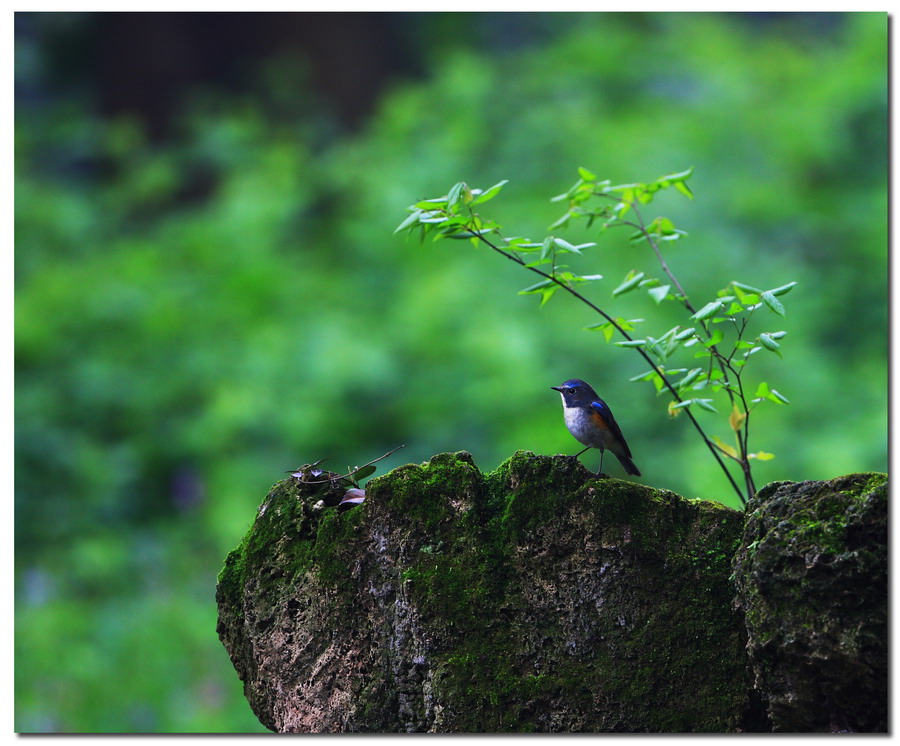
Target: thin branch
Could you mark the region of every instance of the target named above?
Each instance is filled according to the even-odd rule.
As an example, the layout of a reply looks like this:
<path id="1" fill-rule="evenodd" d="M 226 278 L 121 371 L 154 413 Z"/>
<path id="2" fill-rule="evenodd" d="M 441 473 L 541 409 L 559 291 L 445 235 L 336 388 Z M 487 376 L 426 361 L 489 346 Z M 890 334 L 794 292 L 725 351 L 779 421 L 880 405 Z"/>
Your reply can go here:
<path id="1" fill-rule="evenodd" d="M 747 498 L 754 496 L 756 489 L 752 477 L 748 454 L 749 428 L 749 412 L 739 372 L 735 372 L 739 390 L 739 396 L 745 415 L 743 426 L 743 437 L 739 428 L 736 432 L 738 441 L 740 458 L 735 459 L 741 466 L 748 492 Z M 696 312 L 689 300 L 686 293 L 666 263 L 657 243 L 647 229 L 641 213 L 636 204 L 628 202 L 638 220 L 638 224 L 622 221 L 637 228 L 644 236 L 656 255 L 663 270 L 679 291 L 684 305 L 692 314 Z M 719 352 L 715 344 L 709 348 L 716 360 L 724 376 L 725 390 L 733 409 L 735 405 L 735 396 L 731 389 L 727 374 L 728 369 L 734 372 L 730 363 L 734 352 L 726 358 Z M 747 325 L 751 312 L 741 320 L 741 326 L 738 330 L 737 321 L 733 316 L 731 319 L 740 340 Z M 711 334 L 705 321 L 699 321 L 709 340 Z M 624 202 L 621 198 L 611 195 L 607 195 Z"/>
<path id="2" fill-rule="evenodd" d="M 693 315 L 697 311 L 690 302 L 686 292 L 669 268 L 656 242 L 647 230 L 642 216 L 640 212 L 633 203 L 632 208 L 639 221 L 641 231 L 644 235 L 652 248 L 663 270 L 673 284 L 677 287 L 685 306 Z"/>
<path id="3" fill-rule="evenodd" d="M 336 481 L 341 479 L 350 478 L 366 467 L 371 465 L 388 457 L 401 448 L 406 447 L 404 444 L 393 449 L 387 453 L 362 465 L 356 467 L 346 474 L 332 477 L 324 480 L 320 480 L 310 481 L 297 477 L 303 484 L 322 484 Z M 320 459 L 317 464 L 326 459 Z M 297 470 L 298 473 L 302 473 L 301 470 Z"/>

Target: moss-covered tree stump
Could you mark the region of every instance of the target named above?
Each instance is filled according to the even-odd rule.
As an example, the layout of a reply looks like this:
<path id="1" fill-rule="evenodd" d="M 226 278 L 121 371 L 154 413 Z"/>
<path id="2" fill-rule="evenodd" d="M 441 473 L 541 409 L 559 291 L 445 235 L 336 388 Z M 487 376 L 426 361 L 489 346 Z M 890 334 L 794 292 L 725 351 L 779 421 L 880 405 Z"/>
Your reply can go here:
<path id="1" fill-rule="evenodd" d="M 245 685 L 246 696 L 262 722 L 272 730 L 300 732 L 485 732 L 530 731 L 726 732 L 751 728 L 751 690 L 741 615 L 734 610 L 730 563 L 743 529 L 742 514 L 714 502 L 685 500 L 672 493 L 614 479 L 596 479 L 573 458 L 536 456 L 522 451 L 487 476 L 464 453 L 436 455 L 428 464 L 401 467 L 368 483 L 366 503 L 345 513 L 322 507 L 296 478 L 273 487 L 242 545 L 229 555 L 218 586 L 219 632 Z"/>

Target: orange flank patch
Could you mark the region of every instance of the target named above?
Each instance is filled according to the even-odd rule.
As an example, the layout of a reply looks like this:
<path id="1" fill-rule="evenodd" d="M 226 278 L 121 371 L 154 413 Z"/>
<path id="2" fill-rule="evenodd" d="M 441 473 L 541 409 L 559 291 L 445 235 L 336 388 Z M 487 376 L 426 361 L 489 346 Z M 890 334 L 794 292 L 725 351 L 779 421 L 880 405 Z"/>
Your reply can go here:
<path id="1" fill-rule="evenodd" d="M 610 429 L 604 417 L 598 412 L 595 410 L 591 412 L 591 416 L 594 423 L 599 427 L 605 429 Z"/>

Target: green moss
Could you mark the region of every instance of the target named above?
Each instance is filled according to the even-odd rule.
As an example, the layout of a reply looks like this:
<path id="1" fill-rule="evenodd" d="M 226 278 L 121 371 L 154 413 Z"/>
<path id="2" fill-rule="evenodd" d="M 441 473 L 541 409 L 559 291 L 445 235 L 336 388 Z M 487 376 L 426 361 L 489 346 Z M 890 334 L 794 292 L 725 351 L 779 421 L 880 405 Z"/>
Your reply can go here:
<path id="1" fill-rule="evenodd" d="M 684 500 L 673 493 L 615 479 L 596 479 L 575 458 L 518 452 L 487 476 L 476 468 L 469 453 L 439 454 L 425 464 L 404 466 L 368 483 L 365 505 L 344 513 L 315 509 L 315 498 L 293 479 L 275 485 L 242 545 L 228 557 L 220 580 L 223 596 L 238 601 L 252 578 L 258 614 L 264 625 L 314 576 L 319 583 L 338 592 L 320 598 L 317 615 L 333 616 L 340 628 L 370 606 L 371 588 L 382 588 L 389 610 L 400 602 L 424 632 L 431 698 L 440 703 L 441 729 L 458 732 L 601 731 L 724 731 L 739 728 L 748 689 L 740 628 L 732 609 L 728 566 L 741 529 L 740 515 L 718 504 Z M 381 645 L 378 681 L 355 688 L 354 730 L 392 730 L 401 705 L 391 677 L 398 676 L 391 646 Z M 407 722 L 426 723 L 423 703 L 405 705 Z"/>
<path id="2" fill-rule="evenodd" d="M 243 553 L 240 548 L 231 551 L 227 556 L 224 565 L 217 578 L 217 592 L 232 602 L 238 600 L 243 587 Z"/>
<path id="3" fill-rule="evenodd" d="M 748 647 L 757 677 L 766 690 L 769 716 L 776 731 L 828 731 L 836 722 L 854 730 L 884 729 L 885 717 L 883 683 L 873 672 L 885 669 L 886 624 L 887 476 L 876 472 L 844 476 L 823 482 L 777 483 L 766 487 L 751 501 L 741 547 L 735 556 L 734 567 L 738 602 L 744 613 L 750 640 Z M 831 706 L 823 710 L 820 703 L 827 700 Z"/>

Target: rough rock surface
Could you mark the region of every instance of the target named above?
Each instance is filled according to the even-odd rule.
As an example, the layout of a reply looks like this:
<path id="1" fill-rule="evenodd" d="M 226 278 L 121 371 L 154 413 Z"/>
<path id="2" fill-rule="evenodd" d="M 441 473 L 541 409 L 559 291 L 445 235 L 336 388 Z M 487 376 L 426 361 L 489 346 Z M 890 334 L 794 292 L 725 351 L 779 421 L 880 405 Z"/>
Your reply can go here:
<path id="1" fill-rule="evenodd" d="M 218 585 L 219 633 L 243 682 L 248 700 L 263 724 L 273 730 L 295 732 L 729 732 L 759 728 L 745 651 L 747 642 L 740 610 L 734 609 L 730 565 L 743 529 L 743 515 L 714 502 L 686 500 L 668 492 L 614 479 L 596 479 L 573 458 L 518 453 L 488 476 L 481 473 L 466 452 L 436 455 L 428 464 L 403 466 L 368 483 L 366 503 L 347 512 L 325 507 L 296 478 L 277 483 L 260 507 L 256 521 L 239 548 L 229 554 Z"/>
<path id="2" fill-rule="evenodd" d="M 748 650 L 757 688 L 762 695 L 773 730 L 781 732 L 815 732 L 828 731 L 887 732 L 887 477 L 883 474 L 856 474 L 824 482 L 774 483 L 761 490 L 748 506 L 743 542 L 734 562 L 739 608 L 744 612 L 749 636 Z"/>

